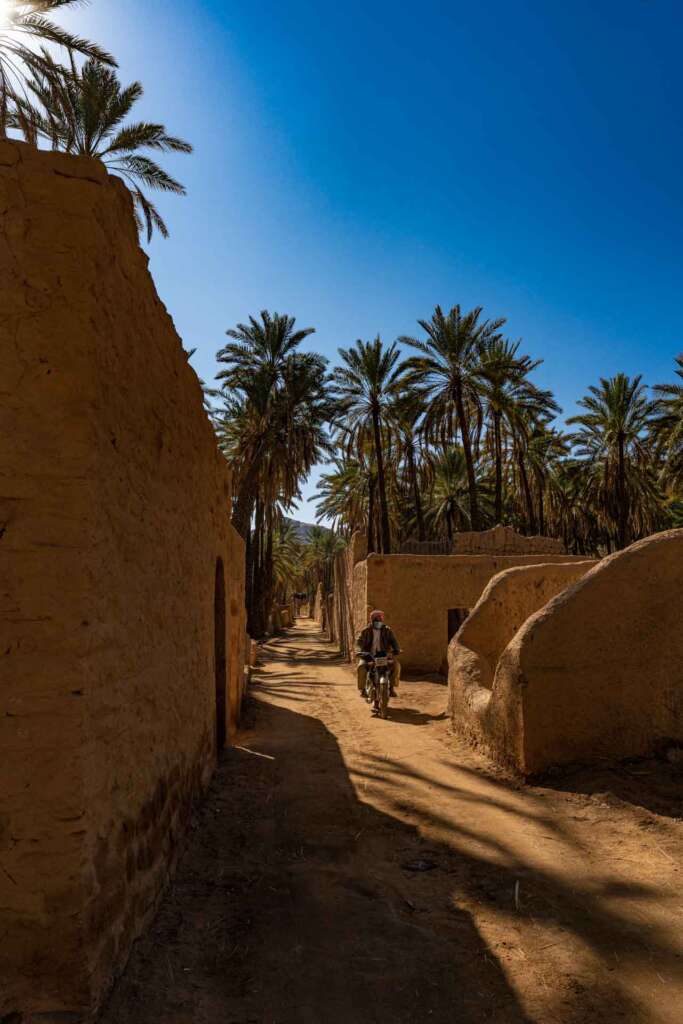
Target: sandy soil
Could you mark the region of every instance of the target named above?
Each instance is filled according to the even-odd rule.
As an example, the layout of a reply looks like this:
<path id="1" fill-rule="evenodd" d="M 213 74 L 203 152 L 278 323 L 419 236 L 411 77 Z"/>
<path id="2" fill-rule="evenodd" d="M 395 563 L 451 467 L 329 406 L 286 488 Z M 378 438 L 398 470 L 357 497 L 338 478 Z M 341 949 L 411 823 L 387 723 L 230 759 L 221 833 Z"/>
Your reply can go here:
<path id="1" fill-rule="evenodd" d="M 104 1024 L 405 1024 L 424 1021 L 511 1024 L 682 1024 L 683 1004 L 681 773 L 674 767 L 652 762 L 553 777 L 547 784 L 526 787 L 448 735 L 445 685 L 434 680 L 404 680 L 388 721 L 375 720 L 356 692 L 354 678 L 311 622 L 301 622 L 285 636 L 265 645 L 237 744 L 225 753 L 171 889 L 150 932 L 139 942 L 102 1018 Z"/>

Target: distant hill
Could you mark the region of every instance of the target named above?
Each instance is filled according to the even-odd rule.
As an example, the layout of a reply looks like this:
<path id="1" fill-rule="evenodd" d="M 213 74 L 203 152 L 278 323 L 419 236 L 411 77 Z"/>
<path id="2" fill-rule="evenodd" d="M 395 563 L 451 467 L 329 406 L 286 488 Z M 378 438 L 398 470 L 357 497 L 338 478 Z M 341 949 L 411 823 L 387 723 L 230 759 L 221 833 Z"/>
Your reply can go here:
<path id="1" fill-rule="evenodd" d="M 314 529 L 315 524 L 306 523 L 293 519 L 285 517 L 285 522 L 289 525 L 293 526 L 296 531 L 298 538 L 301 543 L 308 543 L 311 530 Z M 326 527 L 320 527 L 320 528 L 329 532 Z"/>

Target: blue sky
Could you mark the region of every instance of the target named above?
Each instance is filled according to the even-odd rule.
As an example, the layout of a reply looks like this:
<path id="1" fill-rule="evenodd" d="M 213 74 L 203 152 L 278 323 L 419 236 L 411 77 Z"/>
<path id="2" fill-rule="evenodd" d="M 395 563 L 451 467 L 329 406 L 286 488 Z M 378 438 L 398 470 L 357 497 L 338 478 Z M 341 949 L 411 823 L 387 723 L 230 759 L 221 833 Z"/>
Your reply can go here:
<path id="1" fill-rule="evenodd" d="M 380 333 L 387 341 L 416 329 L 415 319 L 429 317 L 435 304 L 483 305 L 487 315 L 508 317 L 508 333 L 544 362 L 535 379 L 554 390 L 567 416 L 589 384 L 620 371 L 643 374 L 648 383 L 671 378 L 674 356 L 683 349 L 680 308 L 683 271 L 683 90 L 680 61 L 683 5 L 665 0 L 538 0 L 410 3 L 249 0 L 96 0 L 61 19 L 106 46 L 119 57 L 122 77 L 142 79 L 146 93 L 139 112 L 195 143 L 196 153 L 168 162 L 188 188 L 188 198 L 161 200 L 172 238 L 151 244 L 151 273 L 201 376 L 211 380 L 226 327 L 265 307 L 295 315 L 299 324 L 318 328 L 308 344 L 335 360 L 337 348 Z M 314 509 L 305 503 L 300 517 L 313 520 Z"/>

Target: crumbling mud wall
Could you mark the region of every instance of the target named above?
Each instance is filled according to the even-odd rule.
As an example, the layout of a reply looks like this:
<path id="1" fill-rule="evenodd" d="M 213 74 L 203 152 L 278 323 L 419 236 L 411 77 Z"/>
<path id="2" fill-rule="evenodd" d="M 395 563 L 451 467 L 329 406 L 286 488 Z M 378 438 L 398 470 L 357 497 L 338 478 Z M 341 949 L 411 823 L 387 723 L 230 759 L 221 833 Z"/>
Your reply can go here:
<path id="1" fill-rule="evenodd" d="M 455 534 L 453 541 L 453 554 L 528 554 L 565 555 L 566 551 L 563 540 L 541 536 L 526 536 L 519 533 L 509 526 L 499 525 L 485 531 L 460 532 Z"/>
<path id="2" fill-rule="evenodd" d="M 507 718 L 512 712 L 492 696 L 495 675 L 500 657 L 517 632 L 530 616 L 573 582 L 582 577 L 595 564 L 595 560 L 554 564 L 549 563 L 511 568 L 500 573 L 491 579 L 469 616 L 450 643 L 448 653 L 449 710 L 455 731 L 482 747 L 495 758 L 502 756 L 499 737 L 501 729 L 500 717 Z M 522 724 L 516 720 L 516 728 Z"/>
<path id="3" fill-rule="evenodd" d="M 401 660 L 404 669 L 432 672 L 439 671 L 447 652 L 449 641 L 449 625 L 473 609 L 490 580 L 501 571 L 517 566 L 578 561 L 582 559 L 566 555 L 531 554 L 521 555 L 396 555 L 382 556 L 373 554 L 355 566 L 353 584 L 354 622 L 359 629 L 373 608 L 382 609 L 395 632 L 402 650 Z"/>
<path id="4" fill-rule="evenodd" d="M 497 732 L 494 740 L 502 756 L 528 775 L 571 762 L 652 755 L 663 745 L 683 743 L 683 530 L 672 530 L 651 537 L 605 559 L 526 620 L 500 657 L 494 681 L 491 711 Z"/>
<path id="5" fill-rule="evenodd" d="M 98 162 L 35 151 L 19 143 L 0 141 L 0 657 L 3 669 L 0 696 L 0 1015 L 43 1013 L 79 1020 L 95 1008 L 151 914 L 174 865 L 192 809 L 212 774 L 220 735 L 229 732 L 242 673 L 243 641 L 243 550 L 229 525 L 230 479 L 203 410 L 201 388 L 150 277 L 136 234 L 128 192 Z"/>

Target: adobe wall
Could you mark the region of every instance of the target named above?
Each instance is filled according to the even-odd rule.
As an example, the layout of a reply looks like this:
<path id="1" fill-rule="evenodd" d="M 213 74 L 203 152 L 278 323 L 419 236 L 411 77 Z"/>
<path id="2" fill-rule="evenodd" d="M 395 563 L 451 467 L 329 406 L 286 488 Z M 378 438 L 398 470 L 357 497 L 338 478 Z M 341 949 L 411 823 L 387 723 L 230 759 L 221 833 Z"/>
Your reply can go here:
<path id="1" fill-rule="evenodd" d="M 201 388 L 151 280 L 136 234 L 128 192 L 95 161 L 39 152 L 19 143 L 0 141 L 0 476 L 0 643 L 3 687 L 0 696 L 0 904 L 3 914 L 0 948 L 0 1017 L 11 1013 L 82 1014 L 95 1006 L 150 916 L 172 868 L 194 803 L 210 779 L 216 757 L 215 594 L 217 558 L 225 571 L 227 708 L 233 707 L 242 675 L 243 635 L 243 548 L 229 524 L 230 479 L 203 409 Z"/>
<path id="2" fill-rule="evenodd" d="M 492 555 L 511 554 L 542 554 L 563 555 L 567 553 L 562 539 L 540 536 L 528 536 L 520 534 L 511 527 L 499 524 L 489 530 L 481 531 L 459 532 L 454 534 L 453 543 L 453 554 L 488 554 Z"/>
<path id="3" fill-rule="evenodd" d="M 245 542 L 230 523 L 229 526 L 229 569 L 227 581 L 229 589 L 228 682 L 228 719 L 227 726 L 229 738 L 234 737 L 240 721 L 242 705 L 246 686 L 245 667 L 248 663 L 245 596 Z"/>
<path id="4" fill-rule="evenodd" d="M 486 749 L 495 758 L 503 757 L 497 734 L 500 730 L 496 715 L 510 718 L 510 734 L 520 735 L 522 727 L 516 705 L 512 708 L 492 696 L 497 665 L 504 650 L 527 619 L 553 597 L 582 576 L 595 564 L 595 560 L 580 561 L 522 566 L 505 570 L 491 579 L 469 616 L 450 643 L 448 652 L 449 710 L 455 730 Z"/>
<path id="5" fill-rule="evenodd" d="M 652 536 L 604 560 L 528 619 L 501 655 L 495 677 L 492 706 L 498 730 L 496 741 L 499 750 L 525 773 L 539 772 L 551 766 L 601 758 L 615 759 L 654 754 L 660 745 L 683 740 L 683 530 L 672 530 Z"/>
<path id="6" fill-rule="evenodd" d="M 473 609 L 490 580 L 501 571 L 518 566 L 581 561 L 581 559 L 564 554 L 486 555 L 394 555 L 384 556 L 372 554 L 354 569 L 354 620 L 357 630 L 366 621 L 372 608 L 382 609 L 395 632 L 402 650 L 401 661 L 406 670 L 437 672 L 446 656 L 448 645 L 448 610 L 458 608 Z"/>

